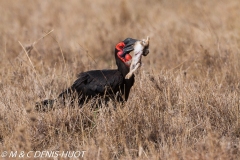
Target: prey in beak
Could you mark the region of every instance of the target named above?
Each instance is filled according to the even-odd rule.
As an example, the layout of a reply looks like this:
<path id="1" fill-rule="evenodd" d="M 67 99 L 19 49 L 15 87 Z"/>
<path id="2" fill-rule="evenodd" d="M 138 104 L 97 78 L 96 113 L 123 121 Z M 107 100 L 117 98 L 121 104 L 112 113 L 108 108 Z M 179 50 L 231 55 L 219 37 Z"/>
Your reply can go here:
<path id="1" fill-rule="evenodd" d="M 141 65 L 141 61 L 142 55 L 145 56 L 147 56 L 149 52 L 149 43 L 150 39 L 148 36 L 147 39 L 139 40 L 141 41 L 136 41 L 133 48 L 134 48 L 133 52 L 133 56 L 131 62 L 130 69 L 129 73 L 125 76 L 125 79 L 130 79 L 133 75 L 133 74 Z"/>

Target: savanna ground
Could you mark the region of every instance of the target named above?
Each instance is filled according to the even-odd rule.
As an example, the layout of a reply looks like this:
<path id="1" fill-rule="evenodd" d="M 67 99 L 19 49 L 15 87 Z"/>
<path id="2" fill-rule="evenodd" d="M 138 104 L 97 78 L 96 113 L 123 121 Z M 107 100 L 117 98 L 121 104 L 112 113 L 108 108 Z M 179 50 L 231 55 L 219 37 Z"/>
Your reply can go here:
<path id="1" fill-rule="evenodd" d="M 151 0 L 113 1 L 101 0 L 93 1 L 81 0 L 60 1 L 0 0 L 0 7 L 0 122 L 0 151 L 86 151 L 83 159 L 238 159 L 240 155 L 240 119 L 239 110 L 240 86 L 239 82 L 240 78 L 240 4 L 238 0 L 221 1 L 217 0 Z M 151 36 L 150 53 L 147 57 L 143 57 L 143 64 L 140 71 L 136 75 L 136 83 L 131 91 L 129 101 L 123 106 L 119 105 L 115 108 L 111 105 L 97 109 L 92 109 L 88 103 L 81 109 L 61 106 L 57 109 L 44 113 L 34 111 L 35 102 L 50 98 L 54 98 L 74 81 L 78 73 L 89 70 L 98 69 L 108 69 L 116 68 L 113 51 L 116 43 L 128 37 L 141 39 L 147 36 Z M 22 46 L 26 47 L 32 44 L 33 48 L 27 55 L 23 50 Z"/>

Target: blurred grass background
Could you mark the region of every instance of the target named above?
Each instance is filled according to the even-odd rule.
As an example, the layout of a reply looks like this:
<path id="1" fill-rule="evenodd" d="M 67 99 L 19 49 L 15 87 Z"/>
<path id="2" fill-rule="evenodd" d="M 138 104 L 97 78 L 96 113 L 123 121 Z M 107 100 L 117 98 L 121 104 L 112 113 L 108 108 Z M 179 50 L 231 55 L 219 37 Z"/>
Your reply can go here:
<path id="1" fill-rule="evenodd" d="M 239 61 L 240 33 L 240 4 L 238 0 L 211 0 L 150 0 L 114 1 L 98 0 L 94 1 L 80 0 L 58 1 L 0 0 L 0 7 L 0 102 L 0 150 L 41 150 L 87 150 L 84 159 L 236 159 L 240 158 L 239 145 L 240 128 L 239 121 L 239 73 L 240 65 Z M 44 113 L 36 113 L 33 108 L 36 102 L 48 98 L 54 98 L 74 81 L 78 73 L 89 70 L 98 69 L 109 69 L 116 68 L 114 56 L 114 48 L 117 43 L 128 37 L 141 39 L 147 36 L 151 36 L 150 49 L 150 54 L 143 58 L 143 65 L 136 75 L 136 83 L 131 91 L 129 100 L 124 107 L 118 106 L 115 110 L 111 105 L 94 111 L 88 103 L 81 109 L 67 107 Z M 29 54 L 30 62 L 20 45 L 29 46 L 51 30 L 53 31 L 35 44 L 32 50 Z"/>

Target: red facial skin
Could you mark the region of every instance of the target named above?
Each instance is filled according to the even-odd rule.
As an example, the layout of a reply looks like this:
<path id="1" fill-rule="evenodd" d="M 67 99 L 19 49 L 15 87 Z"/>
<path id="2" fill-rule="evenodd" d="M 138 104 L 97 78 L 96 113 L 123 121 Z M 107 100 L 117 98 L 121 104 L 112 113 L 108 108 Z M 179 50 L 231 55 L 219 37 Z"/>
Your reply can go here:
<path id="1" fill-rule="evenodd" d="M 125 54 L 124 56 L 123 49 L 125 45 L 123 42 L 121 42 L 117 44 L 116 47 L 116 48 L 118 51 L 117 55 L 119 59 L 121 59 L 126 65 L 126 62 L 132 59 L 132 58 L 130 54 Z"/>

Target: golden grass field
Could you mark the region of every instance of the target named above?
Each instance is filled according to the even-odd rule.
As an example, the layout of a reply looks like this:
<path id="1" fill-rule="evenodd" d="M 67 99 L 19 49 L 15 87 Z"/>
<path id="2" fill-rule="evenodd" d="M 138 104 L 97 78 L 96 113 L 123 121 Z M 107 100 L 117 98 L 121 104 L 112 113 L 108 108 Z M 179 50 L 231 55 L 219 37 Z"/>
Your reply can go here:
<path id="1" fill-rule="evenodd" d="M 98 0 L 94 1 L 82 0 L 55 1 L 1 0 L 0 5 L 0 138 L 0 151 L 82 151 L 86 151 L 82 159 L 191 159 L 240 159 L 240 154 L 240 49 L 240 2 L 236 0 L 149 0 L 116 1 Z M 80 72 L 97 69 L 115 69 L 114 48 L 117 43 L 128 37 L 140 39 L 151 36 L 150 47 L 150 53 L 147 57 L 143 57 L 143 65 L 136 75 L 135 84 L 131 91 L 129 101 L 123 106 L 119 105 L 114 109 L 113 105 L 96 109 L 91 108 L 89 103 L 82 108 L 63 106 L 47 113 L 34 111 L 35 103 L 48 98 L 56 98 L 58 94 L 72 84 Z M 28 47 L 34 44 L 27 56 L 21 45 Z"/>

